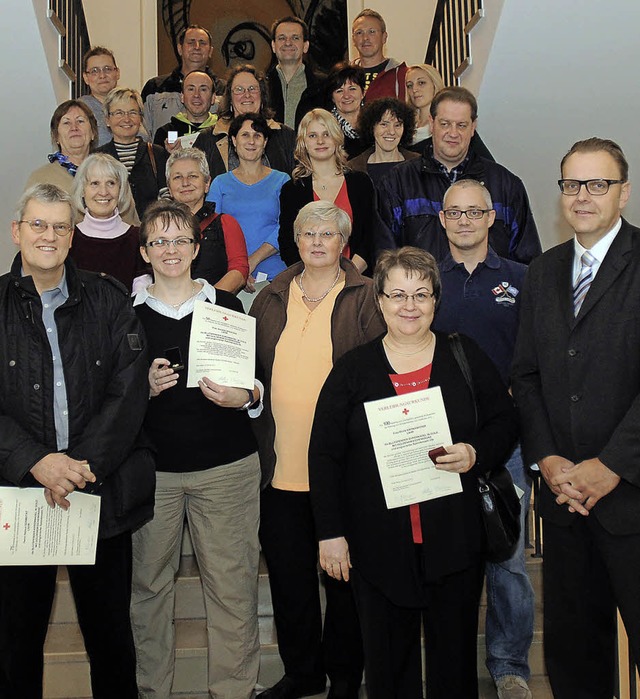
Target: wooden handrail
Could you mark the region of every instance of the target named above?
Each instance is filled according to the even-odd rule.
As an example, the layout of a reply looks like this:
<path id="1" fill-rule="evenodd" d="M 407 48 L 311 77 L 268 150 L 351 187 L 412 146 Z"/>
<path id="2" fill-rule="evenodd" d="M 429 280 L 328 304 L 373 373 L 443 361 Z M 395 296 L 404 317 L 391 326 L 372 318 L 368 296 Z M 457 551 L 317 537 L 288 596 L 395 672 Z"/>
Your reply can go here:
<path id="1" fill-rule="evenodd" d="M 84 54 L 91 47 L 82 0 L 49 0 L 48 16 L 60 36 L 60 44 L 59 67 L 67 76 L 71 83 L 71 96 L 75 98 L 87 92 L 87 88 L 82 77 L 82 62 Z"/>
<path id="2" fill-rule="evenodd" d="M 463 72 L 471 63 L 469 32 L 483 15 L 482 0 L 438 0 L 435 10 L 433 23 L 425 59 L 425 63 L 434 65 L 442 75 L 445 85 L 458 85 Z"/>

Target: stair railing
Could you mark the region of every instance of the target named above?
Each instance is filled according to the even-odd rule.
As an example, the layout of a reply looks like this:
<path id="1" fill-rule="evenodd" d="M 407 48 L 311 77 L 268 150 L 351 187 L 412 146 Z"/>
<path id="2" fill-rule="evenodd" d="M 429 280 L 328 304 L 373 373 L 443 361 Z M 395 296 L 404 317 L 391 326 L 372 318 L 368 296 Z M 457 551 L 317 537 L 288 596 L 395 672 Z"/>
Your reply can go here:
<path id="1" fill-rule="evenodd" d="M 60 46 L 59 67 L 65 74 L 71 82 L 71 97 L 76 98 L 88 91 L 82 77 L 82 60 L 85 53 L 90 47 L 90 41 L 83 8 L 82 0 L 49 0 L 48 17 L 60 35 Z"/>
<path id="2" fill-rule="evenodd" d="M 484 15 L 482 0 L 438 0 L 426 55 L 425 63 L 435 66 L 442 76 L 446 86 L 459 85 L 461 74 L 471 65 L 470 38 L 470 32 Z"/>

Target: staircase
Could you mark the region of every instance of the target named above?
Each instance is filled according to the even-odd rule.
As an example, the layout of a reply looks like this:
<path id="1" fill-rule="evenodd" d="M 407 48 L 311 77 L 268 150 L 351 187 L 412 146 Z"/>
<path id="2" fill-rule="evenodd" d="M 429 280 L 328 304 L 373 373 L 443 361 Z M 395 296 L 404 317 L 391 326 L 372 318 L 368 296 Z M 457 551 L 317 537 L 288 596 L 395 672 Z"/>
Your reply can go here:
<path id="1" fill-rule="evenodd" d="M 184 543 L 176 593 L 176 670 L 173 689 L 175 699 L 206 699 L 206 633 L 203 597 L 198 568 L 187 536 Z M 76 622 L 75 610 L 66 571 L 61 567 L 58 578 L 56 597 L 45 648 L 44 699 L 71 699 L 91 697 L 88 664 L 81 635 Z M 283 672 L 276 645 L 268 578 L 265 564 L 261 562 L 259 584 L 259 623 L 261 647 L 261 665 L 259 684 L 268 688 L 281 677 Z M 530 654 L 532 677 L 530 685 L 536 699 L 551 699 L 552 695 L 545 676 L 542 650 L 541 583 L 541 559 L 530 558 L 527 565 L 530 576 L 537 597 L 534 639 Z M 478 641 L 478 656 L 481 681 L 481 699 L 495 699 L 495 691 L 484 665 L 484 609 L 486 601 L 483 595 Z M 363 688 L 361 693 L 363 698 L 367 695 Z"/>
<path id="2" fill-rule="evenodd" d="M 472 30 L 484 15 L 482 0 L 437 0 L 432 28 L 425 59 L 425 64 L 432 64 L 440 73 L 446 86 L 459 85 L 461 76 L 472 63 L 470 35 Z"/>

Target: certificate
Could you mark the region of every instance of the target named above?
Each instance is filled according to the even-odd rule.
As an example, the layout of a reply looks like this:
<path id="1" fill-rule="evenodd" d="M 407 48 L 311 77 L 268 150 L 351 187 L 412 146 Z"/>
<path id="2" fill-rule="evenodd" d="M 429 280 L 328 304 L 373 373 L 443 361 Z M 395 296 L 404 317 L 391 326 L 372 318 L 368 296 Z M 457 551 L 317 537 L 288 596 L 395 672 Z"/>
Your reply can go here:
<path id="1" fill-rule="evenodd" d="M 459 474 L 436 469 L 428 454 L 429 450 L 452 443 L 447 417 L 440 387 L 434 387 L 425 390 L 365 403 L 365 410 L 387 506 L 390 509 L 462 492 L 462 487 Z"/>
<path id="2" fill-rule="evenodd" d="M 199 380 L 205 377 L 221 385 L 242 388 L 253 389 L 255 373 L 255 319 L 240 312 L 233 311 L 204 301 L 196 300 L 193 312 L 188 361 L 187 387 L 197 387 Z"/>
<path id="3" fill-rule="evenodd" d="M 43 488 L 0 487 L 0 565 L 21 565 L 94 564 L 97 545 L 100 510 L 100 497 L 74 491 L 67 496 L 70 506 L 67 511 L 58 506 L 53 509 L 46 503 Z"/>

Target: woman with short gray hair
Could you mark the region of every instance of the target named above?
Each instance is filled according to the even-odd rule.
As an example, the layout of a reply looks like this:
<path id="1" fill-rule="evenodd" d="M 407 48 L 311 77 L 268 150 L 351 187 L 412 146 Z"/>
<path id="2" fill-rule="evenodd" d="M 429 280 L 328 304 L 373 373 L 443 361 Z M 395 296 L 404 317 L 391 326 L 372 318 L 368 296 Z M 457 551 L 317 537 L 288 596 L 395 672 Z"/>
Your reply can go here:
<path id="1" fill-rule="evenodd" d="M 76 226 L 70 256 L 79 268 L 112 275 L 132 291 L 134 279 L 146 273 L 146 265 L 140 254 L 138 239 L 138 228 L 124 222 L 119 212 L 132 208 L 133 201 L 125 166 L 106 153 L 95 153 L 88 156 L 79 167 L 72 188 L 72 200 L 76 209 L 83 218 Z"/>

